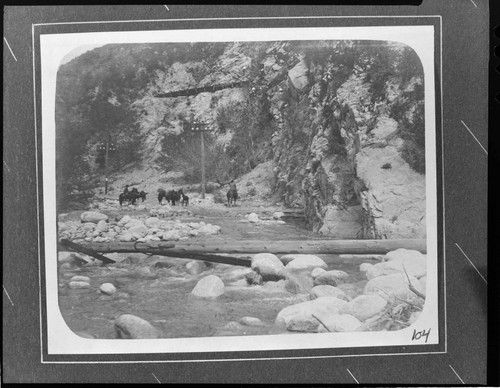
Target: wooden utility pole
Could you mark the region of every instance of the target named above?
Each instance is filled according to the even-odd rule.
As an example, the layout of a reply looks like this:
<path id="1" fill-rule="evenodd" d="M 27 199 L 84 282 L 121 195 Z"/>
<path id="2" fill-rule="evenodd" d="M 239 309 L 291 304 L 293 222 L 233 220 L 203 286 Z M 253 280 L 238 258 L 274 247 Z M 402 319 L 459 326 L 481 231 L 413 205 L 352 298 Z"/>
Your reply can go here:
<path id="1" fill-rule="evenodd" d="M 105 142 L 100 143 L 99 147 L 98 145 L 98 150 L 103 151 L 104 151 L 104 163 L 105 183 L 105 193 L 107 196 L 108 190 L 108 184 L 109 164 L 109 160 L 110 152 L 115 150 L 115 146 L 114 145 L 111 141 L 110 131 L 108 125 L 106 128 L 106 136 L 105 134 L 106 139 Z"/>
<path id="2" fill-rule="evenodd" d="M 204 131 L 212 131 L 212 126 L 210 126 L 206 123 L 199 122 L 198 120 L 194 120 L 191 127 L 192 130 L 200 132 L 201 150 L 201 179 L 202 199 L 205 199 L 206 189 L 206 184 L 205 163 L 205 154 Z"/>
<path id="3" fill-rule="evenodd" d="M 109 127 L 107 127 L 106 141 L 105 158 L 105 195 L 107 195 L 108 191 L 108 164 L 110 140 L 109 129 Z"/>
<path id="4" fill-rule="evenodd" d="M 203 130 L 200 131 L 201 147 L 201 164 L 202 184 L 202 199 L 205 199 L 206 184 L 205 169 L 205 152 L 204 139 L 204 135 Z"/>

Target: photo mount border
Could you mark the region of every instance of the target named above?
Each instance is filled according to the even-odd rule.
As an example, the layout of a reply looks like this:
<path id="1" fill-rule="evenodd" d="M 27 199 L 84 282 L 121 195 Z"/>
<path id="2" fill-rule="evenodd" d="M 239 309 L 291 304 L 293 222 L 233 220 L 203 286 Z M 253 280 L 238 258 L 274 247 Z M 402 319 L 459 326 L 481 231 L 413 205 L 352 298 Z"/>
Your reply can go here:
<path id="1" fill-rule="evenodd" d="M 86 363 L 167 362 L 252 361 L 258 360 L 307 359 L 342 357 L 431 354 L 447 353 L 446 310 L 446 276 L 444 206 L 444 148 L 442 102 L 442 17 L 438 15 L 411 15 L 409 16 L 330 16 L 276 17 L 208 18 L 106 21 L 92 22 L 44 23 L 32 24 L 33 72 L 33 83 L 35 118 L 37 198 L 39 265 L 39 276 L 41 363 Z M 188 28 L 194 22 L 212 23 L 216 21 L 231 24 L 244 20 L 273 25 L 242 27 L 238 25 L 223 26 L 217 25 L 217 28 L 273 28 L 394 26 L 403 25 L 394 19 L 411 20 L 410 25 L 434 25 L 435 98 L 436 150 L 437 211 L 438 295 L 439 332 L 439 343 L 434 345 L 388 346 L 374 346 L 366 347 L 278 350 L 234 351 L 183 353 L 155 353 L 55 355 L 47 353 L 47 312 L 45 290 L 46 284 L 44 259 L 45 255 L 43 232 L 43 190 L 39 190 L 43 182 L 41 164 L 41 116 L 41 96 L 40 36 L 44 34 L 61 33 L 107 32 L 119 31 L 191 29 L 195 30 L 214 27 L 199 25 Z M 313 26 L 309 24 L 315 20 L 325 24 L 330 20 L 340 21 L 340 24 Z M 281 26 L 292 19 L 306 25 Z M 144 23 L 155 24 L 157 28 L 144 28 Z M 127 24 L 134 28 L 118 29 L 120 24 Z M 116 29 L 100 28 L 108 24 L 118 27 Z M 67 26 L 66 31 L 60 32 L 61 26 Z M 386 350 L 381 353 L 375 353 L 380 348 Z M 379 23 L 382 19 L 393 23 Z M 88 25 L 96 25 L 94 29 L 88 29 Z M 421 19 L 433 20 L 431 24 Z M 203 358 L 202 355 L 219 356 Z M 172 26 L 172 22 L 180 23 Z M 236 353 L 238 357 L 230 357 Z M 358 22 L 362 17 L 363 23 Z M 94 361 L 97 357 L 101 361 Z M 414 350 L 410 352 L 407 348 Z"/>

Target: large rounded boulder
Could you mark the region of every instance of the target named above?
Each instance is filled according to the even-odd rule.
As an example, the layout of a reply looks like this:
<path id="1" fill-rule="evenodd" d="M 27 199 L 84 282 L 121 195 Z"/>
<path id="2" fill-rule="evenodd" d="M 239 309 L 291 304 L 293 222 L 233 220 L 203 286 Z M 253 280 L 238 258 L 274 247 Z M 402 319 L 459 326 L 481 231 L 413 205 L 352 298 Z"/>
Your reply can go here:
<path id="1" fill-rule="evenodd" d="M 261 275 L 264 281 L 275 280 L 279 280 L 285 278 L 285 267 L 278 257 L 276 255 L 269 253 L 260 253 L 253 256 L 251 263 L 251 268 L 256 272 Z"/>
<path id="2" fill-rule="evenodd" d="M 126 339 L 144 339 L 159 338 L 160 334 L 158 330 L 152 326 L 149 322 L 139 317 L 129 314 L 124 314 L 117 318 L 114 323 L 115 330 L 117 338 Z"/>
<path id="3" fill-rule="evenodd" d="M 96 224 L 100 221 L 102 220 L 106 221 L 108 220 L 108 216 L 102 213 L 93 211 L 85 211 L 87 212 L 83 212 L 80 216 L 81 222 L 85 223 L 86 222 L 91 222 Z"/>
<path id="4" fill-rule="evenodd" d="M 210 275 L 200 279 L 193 290 L 192 290 L 191 294 L 198 297 L 203 298 L 216 298 L 224 294 L 225 289 L 223 281 L 218 277 L 214 275 Z"/>
<path id="5" fill-rule="evenodd" d="M 326 263 L 322 259 L 317 256 L 308 254 L 289 254 L 281 257 L 281 261 L 285 264 L 287 269 L 298 270 L 307 269 L 311 270 L 317 268 L 327 269 L 328 267 Z"/>

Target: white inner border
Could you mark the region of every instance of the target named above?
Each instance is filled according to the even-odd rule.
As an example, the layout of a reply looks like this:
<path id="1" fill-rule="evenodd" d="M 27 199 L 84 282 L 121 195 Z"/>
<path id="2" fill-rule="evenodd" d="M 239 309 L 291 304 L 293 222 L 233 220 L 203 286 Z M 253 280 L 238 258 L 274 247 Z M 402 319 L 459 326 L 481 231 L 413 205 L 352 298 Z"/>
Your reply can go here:
<path id="1" fill-rule="evenodd" d="M 393 26 L 387 27 L 354 27 L 221 29 L 111 32 L 62 34 L 44 34 L 40 35 L 42 110 L 42 151 L 44 210 L 46 290 L 47 306 L 47 354 L 103 354 L 166 353 L 302 349 L 341 348 L 347 347 L 421 345 L 425 340 L 411 342 L 414 331 L 431 330 L 427 344 L 438 344 L 438 294 L 437 209 L 435 101 L 434 64 L 434 26 Z M 230 337 L 218 337 L 142 340 L 96 339 L 86 339 L 76 335 L 69 329 L 61 315 L 58 304 L 57 253 L 57 233 L 55 155 L 55 95 L 57 71 L 62 60 L 69 52 L 82 45 L 101 43 L 205 42 L 305 40 L 331 40 L 385 40 L 403 43 L 414 49 L 423 64 L 425 81 L 426 188 L 427 250 L 428 269 L 425 307 L 418 321 L 409 328 L 392 332 L 327 333 Z"/>

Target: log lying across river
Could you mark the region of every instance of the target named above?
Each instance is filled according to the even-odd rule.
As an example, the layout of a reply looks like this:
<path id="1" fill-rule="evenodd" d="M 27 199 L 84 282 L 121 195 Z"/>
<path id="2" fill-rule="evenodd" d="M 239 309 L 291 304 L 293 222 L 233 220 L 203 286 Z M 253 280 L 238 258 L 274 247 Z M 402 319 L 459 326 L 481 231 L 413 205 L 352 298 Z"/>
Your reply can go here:
<path id="1" fill-rule="evenodd" d="M 120 242 L 98 243 L 80 243 L 81 246 L 90 248 L 98 252 L 142 252 L 170 256 L 176 254 L 193 255 L 201 255 L 213 253 L 225 253 L 250 254 L 266 252 L 276 254 L 298 253 L 311 254 L 383 254 L 399 248 L 411 249 L 426 253 L 426 239 L 370 240 L 277 240 L 272 241 L 258 240 L 241 240 L 237 241 L 231 240 L 221 241 L 216 239 L 208 241 L 196 241 L 190 242 L 186 241 L 166 242 L 134 243 Z"/>

